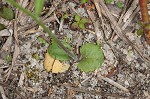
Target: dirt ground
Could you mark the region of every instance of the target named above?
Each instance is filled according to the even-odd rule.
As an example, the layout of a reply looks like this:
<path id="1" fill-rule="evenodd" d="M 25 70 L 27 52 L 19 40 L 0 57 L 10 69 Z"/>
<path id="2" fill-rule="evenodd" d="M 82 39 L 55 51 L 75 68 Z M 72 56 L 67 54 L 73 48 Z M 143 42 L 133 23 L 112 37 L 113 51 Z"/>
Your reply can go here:
<path id="1" fill-rule="evenodd" d="M 79 49 L 82 45 L 89 42 L 94 43 L 99 43 L 104 53 L 105 58 L 104 62 L 101 67 L 96 70 L 92 72 L 87 73 L 80 71 L 77 66 L 77 62 L 73 60 L 65 62 L 70 65 L 69 69 L 62 73 L 57 73 L 47 72 L 44 67 L 43 64 L 48 47 L 51 43 L 51 39 L 47 33 L 31 18 L 22 12 L 16 9 L 12 6 L 16 16 L 14 20 L 9 21 L 2 18 L 0 18 L 0 23 L 3 23 L 7 28 L 0 31 L 0 99 L 150 99 L 150 46 L 146 42 L 141 35 L 139 36 L 137 35 L 137 31 L 140 27 L 139 22 L 141 20 L 139 4 L 138 3 L 139 0 L 114 0 L 108 4 L 103 0 L 89 0 L 86 4 L 81 4 L 81 0 L 45 0 L 45 5 L 41 15 L 41 19 L 50 30 L 62 41 L 67 41 L 72 47 L 74 52 L 79 59 L 80 55 Z M 88 19 L 88 23 L 85 25 L 85 29 L 75 28 L 72 25 L 74 18 L 77 14 L 83 17 Z M 17 0 L 20 5 L 33 12 L 33 4 L 34 0 Z M 42 38 L 48 42 L 48 44 L 44 44 L 40 42 L 38 38 Z M 66 14 L 69 16 L 62 21 L 62 17 Z M 123 4 L 123 7 L 118 6 L 116 2 Z M 0 1 L 5 4 L 5 0 Z M 148 5 L 149 9 L 150 7 L 149 3 Z"/>

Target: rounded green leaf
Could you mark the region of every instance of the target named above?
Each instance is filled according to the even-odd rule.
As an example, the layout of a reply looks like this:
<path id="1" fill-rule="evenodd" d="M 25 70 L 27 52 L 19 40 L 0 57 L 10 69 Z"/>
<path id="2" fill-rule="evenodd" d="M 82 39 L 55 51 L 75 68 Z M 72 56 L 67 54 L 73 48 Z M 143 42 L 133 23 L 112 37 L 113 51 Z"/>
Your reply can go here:
<path id="1" fill-rule="evenodd" d="M 59 47 L 57 43 L 52 43 L 52 45 L 50 45 L 48 49 L 48 53 L 54 58 L 58 59 L 59 60 L 63 60 L 61 61 L 66 60 L 70 60 L 70 58 L 66 52 L 61 48 Z M 67 48 L 70 50 L 71 50 L 71 46 L 68 44 L 63 42 L 62 44 Z"/>
<path id="2" fill-rule="evenodd" d="M 83 31 L 85 28 L 85 24 L 84 23 L 80 23 L 79 26 Z"/>
<path id="3" fill-rule="evenodd" d="M 88 72 L 93 71 L 100 67 L 104 61 L 104 55 L 102 49 L 98 46 L 100 45 L 96 45 L 91 43 L 86 43 L 88 44 L 83 45 L 80 50 L 81 56 L 82 56 L 82 60 L 78 63 L 78 67 L 81 71 Z"/>
<path id="4" fill-rule="evenodd" d="M 8 7 L 3 6 L 0 10 L 0 17 L 1 17 L 7 20 L 11 20 L 14 19 L 14 13 L 12 9 Z"/>
<path id="5" fill-rule="evenodd" d="M 80 22 L 84 24 L 88 22 L 88 19 L 86 18 L 82 18 Z"/>
<path id="6" fill-rule="evenodd" d="M 79 15 L 75 15 L 75 21 L 79 22 L 81 18 Z"/>

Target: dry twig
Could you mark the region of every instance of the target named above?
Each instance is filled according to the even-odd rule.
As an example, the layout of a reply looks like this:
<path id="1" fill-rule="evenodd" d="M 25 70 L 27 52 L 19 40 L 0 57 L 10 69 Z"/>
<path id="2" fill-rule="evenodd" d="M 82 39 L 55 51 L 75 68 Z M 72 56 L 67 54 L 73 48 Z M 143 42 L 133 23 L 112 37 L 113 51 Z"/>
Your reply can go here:
<path id="1" fill-rule="evenodd" d="M 115 93 L 108 93 L 101 91 L 103 90 L 99 91 L 92 91 L 94 90 L 90 91 L 84 88 L 76 88 L 72 87 L 67 84 L 61 84 L 61 86 L 63 86 L 67 88 L 68 89 L 79 92 L 91 94 L 96 95 L 102 96 L 102 95 L 114 97 L 119 98 L 125 97 L 120 95 L 119 95 Z"/>

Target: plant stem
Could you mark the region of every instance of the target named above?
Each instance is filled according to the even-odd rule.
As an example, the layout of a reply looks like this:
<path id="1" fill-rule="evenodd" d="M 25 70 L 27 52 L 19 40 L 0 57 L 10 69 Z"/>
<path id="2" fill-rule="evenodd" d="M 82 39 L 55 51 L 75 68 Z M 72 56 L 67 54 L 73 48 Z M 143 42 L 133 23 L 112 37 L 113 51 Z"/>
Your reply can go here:
<path id="1" fill-rule="evenodd" d="M 19 9 L 20 10 L 21 10 L 29 16 L 30 16 L 44 29 L 55 42 L 68 54 L 68 57 L 69 55 L 72 59 L 77 60 L 77 58 L 71 53 L 70 52 L 60 41 L 51 31 L 51 30 L 48 29 L 43 22 L 28 10 L 26 10 L 26 9 L 22 7 L 17 3 L 13 0 L 5 0 L 7 1 L 12 5 Z"/>
<path id="2" fill-rule="evenodd" d="M 148 10 L 147 4 L 148 0 L 139 0 L 140 8 L 142 16 L 142 19 L 144 23 L 145 24 L 149 23 L 149 19 Z"/>
<path id="3" fill-rule="evenodd" d="M 148 11 L 148 7 L 147 6 L 148 0 L 139 0 L 140 7 L 142 18 L 143 23 L 144 25 L 143 26 L 144 30 L 147 43 L 150 45 L 150 27 L 147 26 L 150 24 L 150 23 Z M 148 28 L 147 29 L 147 27 L 148 27 Z"/>

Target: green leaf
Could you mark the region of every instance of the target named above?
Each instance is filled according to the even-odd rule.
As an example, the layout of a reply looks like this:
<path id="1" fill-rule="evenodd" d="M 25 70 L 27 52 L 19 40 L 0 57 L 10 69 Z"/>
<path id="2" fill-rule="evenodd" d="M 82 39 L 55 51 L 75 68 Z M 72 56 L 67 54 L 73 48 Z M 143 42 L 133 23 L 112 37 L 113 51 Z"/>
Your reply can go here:
<path id="1" fill-rule="evenodd" d="M 85 24 L 86 22 L 87 24 L 88 20 L 87 18 L 82 18 L 80 22 L 81 23 Z"/>
<path id="2" fill-rule="evenodd" d="M 53 42 L 52 45 L 49 46 L 48 51 L 48 52 L 52 57 L 62 61 L 65 60 L 70 60 L 70 58 L 67 54 L 63 49 L 59 47 L 57 43 Z M 70 50 L 71 50 L 71 46 L 65 42 L 62 42 L 63 45 Z"/>
<path id="3" fill-rule="evenodd" d="M 12 58 L 11 55 L 7 55 L 5 58 L 6 61 L 9 62 L 13 59 Z"/>
<path id="4" fill-rule="evenodd" d="M 0 31 L 6 28 L 5 27 L 4 25 L 0 23 Z"/>
<path id="5" fill-rule="evenodd" d="M 106 0 L 104 1 L 108 4 L 111 4 L 112 2 L 112 0 Z"/>
<path id="6" fill-rule="evenodd" d="M 85 28 L 85 24 L 81 23 L 80 22 L 79 26 L 83 31 Z"/>
<path id="7" fill-rule="evenodd" d="M 14 13 L 12 9 L 8 7 L 3 6 L 0 10 L 0 17 L 1 17 L 7 20 L 11 20 L 14 19 Z"/>
<path id="8" fill-rule="evenodd" d="M 68 13 L 65 13 L 62 17 L 62 19 L 65 19 L 69 17 Z"/>
<path id="9" fill-rule="evenodd" d="M 44 4 L 44 0 L 34 0 L 35 12 L 34 12 L 36 17 L 39 17 L 41 13 L 41 12 L 43 9 Z"/>
<path id="10" fill-rule="evenodd" d="M 139 36 L 143 34 L 143 28 L 142 30 L 141 28 L 137 30 L 137 35 Z"/>
<path id="11" fill-rule="evenodd" d="M 38 37 L 38 41 L 41 43 L 45 44 L 47 47 L 49 45 L 47 41 L 41 37 Z"/>
<path id="12" fill-rule="evenodd" d="M 104 61 L 104 55 L 102 49 L 97 45 L 90 43 L 86 43 L 88 44 L 83 45 L 80 50 L 80 51 L 82 58 L 80 62 L 78 64 L 78 68 L 82 71 L 86 72 L 90 72 L 95 70 L 101 66 Z"/>
<path id="13" fill-rule="evenodd" d="M 122 9 L 124 5 L 122 4 L 124 3 L 118 2 L 116 4 L 118 8 Z"/>
<path id="14" fill-rule="evenodd" d="M 82 5 L 83 3 L 87 3 L 89 1 L 87 0 L 81 0 Z"/>
<path id="15" fill-rule="evenodd" d="M 75 15 L 75 21 L 79 22 L 81 18 L 79 15 Z"/>
<path id="16" fill-rule="evenodd" d="M 75 28 L 78 28 L 78 22 L 75 22 L 71 25 Z"/>
<path id="17" fill-rule="evenodd" d="M 32 56 L 34 59 L 39 60 L 40 58 L 40 57 L 37 53 L 33 53 Z"/>

